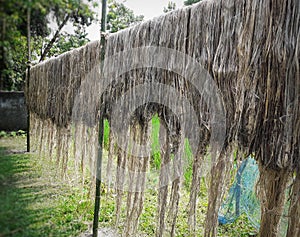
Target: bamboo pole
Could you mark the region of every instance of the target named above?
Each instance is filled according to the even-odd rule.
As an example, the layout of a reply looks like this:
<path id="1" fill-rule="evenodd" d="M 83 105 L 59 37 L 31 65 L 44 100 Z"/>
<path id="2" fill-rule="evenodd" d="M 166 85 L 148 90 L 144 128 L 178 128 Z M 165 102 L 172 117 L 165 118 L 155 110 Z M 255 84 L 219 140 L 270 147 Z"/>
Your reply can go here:
<path id="1" fill-rule="evenodd" d="M 100 210 L 100 206 L 101 186 L 102 164 L 102 159 L 103 137 L 104 128 L 103 123 L 103 114 L 102 109 L 101 109 L 99 121 L 99 125 L 98 146 L 98 154 L 96 172 L 96 183 L 95 204 L 94 214 L 93 229 L 93 237 L 98 237 L 99 214 Z M 101 54 L 100 56 L 101 60 L 100 65 L 103 65 L 102 61 L 103 62 L 105 58 L 106 37 L 105 36 L 106 31 L 107 9 L 107 0 L 102 0 L 102 7 L 101 28 Z"/>
<path id="2" fill-rule="evenodd" d="M 94 213 L 93 228 L 93 237 L 98 237 L 98 230 L 99 218 L 100 206 L 101 188 L 101 184 L 102 164 L 102 151 L 103 145 L 102 147 L 103 141 L 103 128 L 104 130 L 102 115 L 104 113 L 101 113 L 101 117 L 99 123 L 99 131 L 98 150 L 98 155 L 96 171 L 97 175 L 96 176 L 96 184 L 95 203 Z"/>
<path id="3" fill-rule="evenodd" d="M 31 40 L 31 29 L 30 25 L 31 21 L 31 1 L 29 1 L 27 9 L 27 42 L 28 54 L 27 73 L 27 88 L 29 91 L 30 79 L 31 60 L 31 46 L 30 48 Z M 27 152 L 30 152 L 30 112 L 28 108 L 27 109 L 27 148 Z"/>

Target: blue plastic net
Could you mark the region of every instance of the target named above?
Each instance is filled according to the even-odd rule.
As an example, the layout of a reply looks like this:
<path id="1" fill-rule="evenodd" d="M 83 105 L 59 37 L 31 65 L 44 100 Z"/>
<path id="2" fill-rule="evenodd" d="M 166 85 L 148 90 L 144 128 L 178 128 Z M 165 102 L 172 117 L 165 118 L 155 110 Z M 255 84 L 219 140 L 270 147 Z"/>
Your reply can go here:
<path id="1" fill-rule="evenodd" d="M 259 170 L 256 161 L 250 157 L 243 161 L 243 162 L 238 169 L 234 182 L 230 189 L 227 197 L 223 203 L 219 211 L 218 219 L 220 224 L 226 224 L 234 222 L 241 214 L 245 214 L 247 217 L 251 225 L 258 230 L 260 226 L 260 220 L 261 212 L 260 203 L 258 198 L 256 194 L 255 187 L 259 177 Z M 283 236 L 287 229 L 287 222 L 288 202 L 285 208 L 284 214 L 282 217 L 280 229 L 281 236 Z"/>
<path id="2" fill-rule="evenodd" d="M 260 204 L 258 199 L 255 193 L 255 185 L 259 176 L 259 171 L 256 162 L 253 158 L 249 158 L 244 160 L 238 170 L 233 184 L 229 191 L 228 196 L 224 202 L 219 212 L 219 223 L 222 224 L 232 223 L 234 221 L 242 214 L 245 213 L 252 224 L 255 228 L 259 228 L 260 210 Z"/>

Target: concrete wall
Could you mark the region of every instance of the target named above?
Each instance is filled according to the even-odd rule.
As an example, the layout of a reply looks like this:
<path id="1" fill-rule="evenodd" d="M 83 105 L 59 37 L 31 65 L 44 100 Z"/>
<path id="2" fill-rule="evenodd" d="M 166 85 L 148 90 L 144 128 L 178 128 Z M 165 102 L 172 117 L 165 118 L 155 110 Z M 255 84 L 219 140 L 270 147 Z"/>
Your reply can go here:
<path id="1" fill-rule="evenodd" d="M 0 130 L 10 131 L 27 130 L 27 111 L 26 107 L 25 102 L 24 92 L 1 92 L 0 90 Z"/>

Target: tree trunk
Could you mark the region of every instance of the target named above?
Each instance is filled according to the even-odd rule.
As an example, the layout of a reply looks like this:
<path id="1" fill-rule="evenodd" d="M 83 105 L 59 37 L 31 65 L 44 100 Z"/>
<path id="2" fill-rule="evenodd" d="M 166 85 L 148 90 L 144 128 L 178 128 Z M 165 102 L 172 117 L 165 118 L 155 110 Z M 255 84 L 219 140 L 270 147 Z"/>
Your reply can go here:
<path id="1" fill-rule="evenodd" d="M 46 57 L 53 45 L 58 37 L 61 30 L 66 24 L 68 21 L 70 17 L 70 14 L 68 14 L 64 19 L 60 25 L 59 26 L 57 30 L 51 40 L 47 45 L 45 49 L 42 54 L 39 62 L 42 62 Z"/>

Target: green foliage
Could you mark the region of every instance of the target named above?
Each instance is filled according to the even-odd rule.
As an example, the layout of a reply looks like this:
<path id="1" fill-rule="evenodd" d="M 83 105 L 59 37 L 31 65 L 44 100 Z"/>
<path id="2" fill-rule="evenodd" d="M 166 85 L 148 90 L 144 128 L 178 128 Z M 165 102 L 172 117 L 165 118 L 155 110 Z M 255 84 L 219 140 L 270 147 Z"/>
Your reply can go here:
<path id="1" fill-rule="evenodd" d="M 22 130 L 18 130 L 17 132 L 17 136 L 26 137 L 27 136 L 27 132 Z"/>
<path id="2" fill-rule="evenodd" d="M 1 34 L 0 43 L 0 90 L 22 90 L 24 82 L 28 59 L 27 38 L 27 10 L 30 9 L 30 17 L 32 61 L 35 61 L 56 55 L 77 47 L 81 46 L 87 42 L 85 30 L 95 19 L 95 13 L 90 8 L 88 3 L 92 3 L 95 0 L 87 0 L 87 2 L 82 0 L 57 0 L 53 1 L 39 0 L 2 0 L 0 7 L 0 30 Z M 74 34 L 61 33 L 62 28 L 68 23 L 72 24 L 74 28 Z M 56 25 L 57 30 L 50 26 L 50 19 L 52 26 Z"/>
<path id="3" fill-rule="evenodd" d="M 0 43 L 0 90 L 22 90 L 24 85 L 25 73 L 27 66 L 28 57 L 27 40 L 27 9 L 30 8 L 31 12 L 31 19 L 30 23 L 31 31 L 31 41 L 32 57 L 31 61 L 42 61 L 47 58 L 61 54 L 65 52 L 81 46 L 88 42 L 86 28 L 96 20 L 96 14 L 91 8 L 91 4 L 94 8 L 98 5 L 96 0 L 57 0 L 53 1 L 41 0 L 2 0 L 0 7 L 0 30 L 1 34 Z M 120 3 L 115 0 L 109 0 L 108 25 L 108 32 L 114 32 L 133 25 L 143 20 L 144 16 L 135 16 L 133 12 L 122 3 Z M 63 27 L 68 24 L 72 24 L 75 33 L 68 33 L 63 31 Z M 50 21 L 52 26 L 50 29 Z"/>
<path id="4" fill-rule="evenodd" d="M 8 132 L 4 131 L 0 131 L 0 138 L 3 137 L 5 138 L 10 137 L 15 137 L 19 136 L 22 137 L 26 137 L 27 132 L 26 134 L 26 132 L 22 130 L 20 130 L 16 131 Z"/>
<path id="5" fill-rule="evenodd" d="M 88 33 L 82 32 L 76 32 L 75 34 L 71 34 L 64 32 L 59 37 L 56 43 L 53 45 L 48 54 L 48 56 L 57 56 L 63 53 L 82 46 L 89 42 L 90 41 L 86 38 L 87 34 Z M 46 40 L 46 42 L 49 42 L 49 40 Z"/>
<path id="6" fill-rule="evenodd" d="M 118 2 L 115 0 L 109 0 L 108 3 L 107 25 L 107 30 L 111 33 L 113 33 L 126 28 L 134 25 L 144 20 L 144 16 L 142 15 L 135 16 L 132 10 L 128 8 L 122 3 Z"/>
<path id="7" fill-rule="evenodd" d="M 167 7 L 164 7 L 163 12 L 166 13 L 172 11 L 176 9 L 176 3 L 171 1 L 170 2 L 169 0 L 168 5 Z"/>
<path id="8" fill-rule="evenodd" d="M 184 5 L 187 6 L 188 6 L 201 1 L 202 0 L 186 0 L 185 2 L 184 0 Z"/>
<path id="9" fill-rule="evenodd" d="M 8 134 L 4 131 L 0 131 L 0 139 L 2 137 L 6 137 L 7 135 Z"/>
<path id="10" fill-rule="evenodd" d="M 0 48 L 0 90 L 6 88 L 12 90 L 21 87 L 24 75 L 24 71 L 26 67 L 26 53 L 21 53 L 26 51 L 26 38 L 18 29 L 22 22 L 22 20 L 16 12 L 16 1 L 6 2 L 1 3 L 0 18 L 1 35 Z"/>
<path id="11" fill-rule="evenodd" d="M 31 33 L 34 38 L 39 35 L 44 38 L 49 32 L 47 25 L 48 21 L 46 17 L 45 9 L 41 7 L 40 1 L 18 0 L 5 0 L 1 2 L 0 19 L 1 34 L 0 45 L 0 89 L 11 90 L 22 90 L 25 74 L 27 58 L 27 47 L 26 38 L 27 34 L 26 29 L 27 19 L 26 15 L 27 11 L 27 7 L 31 7 L 33 16 L 31 25 L 32 31 Z"/>
<path id="12" fill-rule="evenodd" d="M 42 39 L 41 54 L 40 61 L 42 61 L 47 57 L 51 57 L 81 46 L 88 42 L 86 31 L 86 27 L 92 24 L 95 19 L 96 13 L 90 8 L 89 3 L 96 5 L 96 0 L 89 0 L 85 1 L 81 0 L 57 0 L 51 4 L 49 9 L 49 13 L 52 13 L 52 19 L 57 26 L 57 30 L 53 33 L 53 37 L 50 39 Z M 65 32 L 61 33 L 62 28 L 69 23 L 72 24 L 75 33 L 71 34 Z"/>

